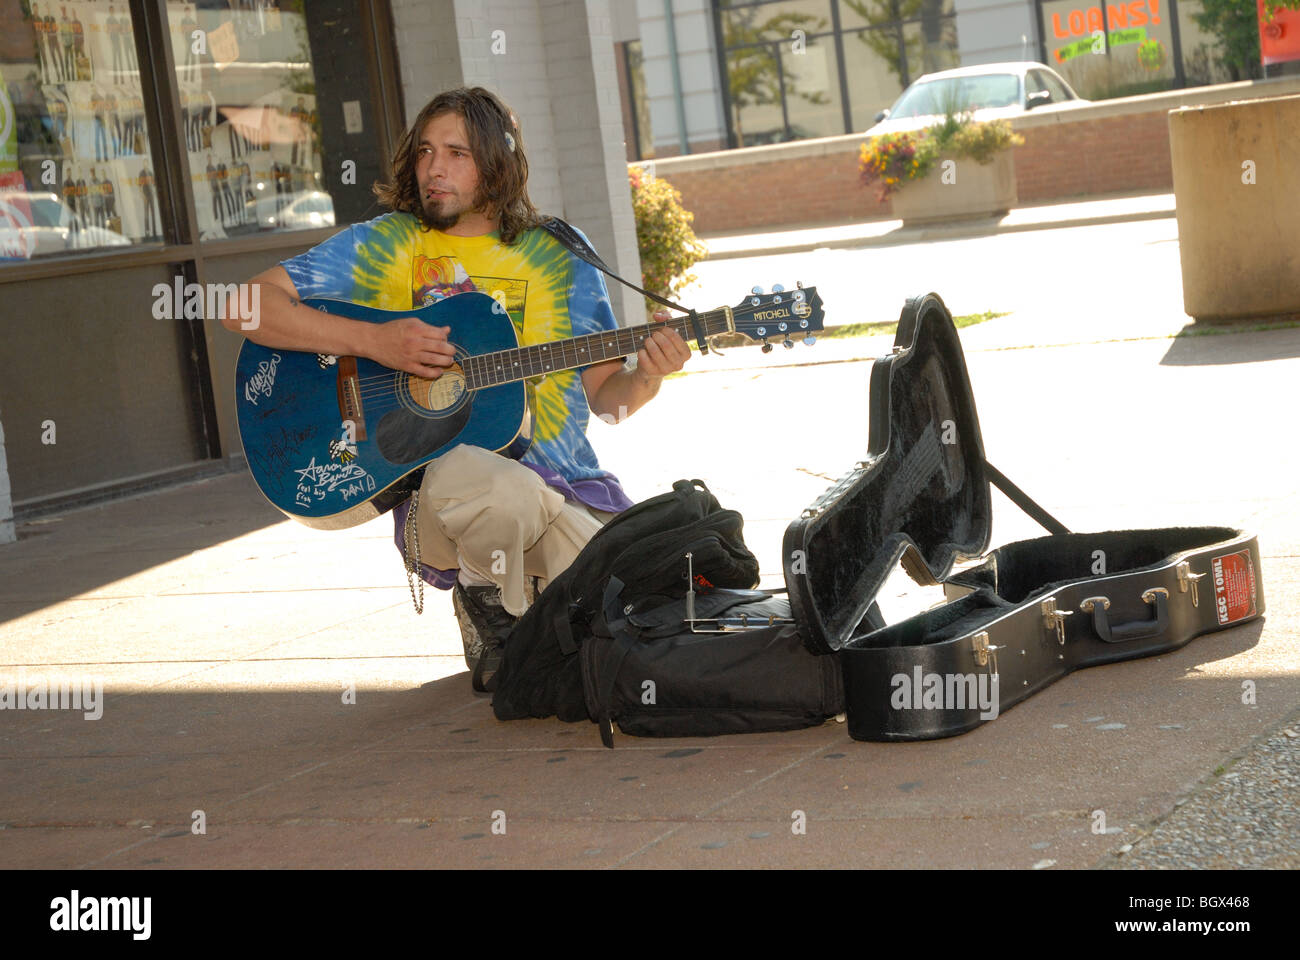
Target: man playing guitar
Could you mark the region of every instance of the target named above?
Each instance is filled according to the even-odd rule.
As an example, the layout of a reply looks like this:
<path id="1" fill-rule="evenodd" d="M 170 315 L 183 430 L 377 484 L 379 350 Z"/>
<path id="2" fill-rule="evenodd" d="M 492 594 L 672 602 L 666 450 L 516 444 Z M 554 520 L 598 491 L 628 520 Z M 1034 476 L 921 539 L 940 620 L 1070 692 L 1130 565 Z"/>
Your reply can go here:
<path id="1" fill-rule="evenodd" d="M 252 278 L 260 287 L 260 324 L 245 331 L 238 315 L 222 318 L 227 327 L 266 347 L 344 357 L 360 356 L 421 378 L 437 379 L 456 359 L 447 331 L 410 316 L 375 325 L 303 306 L 302 299 L 327 297 L 387 310 L 407 311 L 471 289 L 493 296 L 514 323 L 522 345 L 617 329 L 604 281 L 597 269 L 575 257 L 544 229 L 527 192 L 528 167 L 519 126 L 510 110 L 490 92 L 479 87 L 443 92 L 424 107 L 394 152 L 392 184 L 376 184 L 375 194 L 393 212 L 345 229 L 325 242 Z M 604 521 L 632 504 L 615 477 L 601 468 L 585 434 L 590 412 L 615 423 L 653 399 L 666 375 L 682 368 L 691 352 L 677 331 L 661 328 L 643 340 L 634 366 L 615 359 L 555 373 L 528 385 L 534 418 L 532 444 L 519 461 L 461 443 L 427 465 L 417 499 L 415 525 L 424 580 L 451 591 L 476 689 L 492 690 L 505 635 L 528 606 L 528 579 L 550 580 L 567 567 Z M 394 511 L 400 536 L 411 501 Z"/>

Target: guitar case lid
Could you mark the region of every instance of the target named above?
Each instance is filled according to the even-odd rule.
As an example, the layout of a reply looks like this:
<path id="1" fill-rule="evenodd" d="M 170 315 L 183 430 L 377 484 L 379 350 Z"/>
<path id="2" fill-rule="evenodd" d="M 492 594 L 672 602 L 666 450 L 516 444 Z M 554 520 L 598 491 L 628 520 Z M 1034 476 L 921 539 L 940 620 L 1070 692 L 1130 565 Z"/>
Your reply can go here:
<path id="1" fill-rule="evenodd" d="M 992 515 L 990 483 L 975 403 L 958 335 L 950 313 L 937 293 L 909 299 L 901 312 L 892 353 L 873 362 L 869 386 L 869 432 L 867 456 L 786 527 L 782 561 L 793 615 L 810 650 L 821 654 L 841 650 L 857 632 L 885 581 L 898 563 L 920 584 L 942 583 L 958 560 L 979 558 L 988 549 Z"/>

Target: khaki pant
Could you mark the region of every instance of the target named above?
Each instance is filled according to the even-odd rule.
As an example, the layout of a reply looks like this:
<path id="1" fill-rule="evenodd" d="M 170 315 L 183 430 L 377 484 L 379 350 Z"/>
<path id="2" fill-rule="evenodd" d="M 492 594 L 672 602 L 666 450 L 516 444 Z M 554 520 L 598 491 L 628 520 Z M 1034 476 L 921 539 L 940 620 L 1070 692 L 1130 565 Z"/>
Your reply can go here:
<path id="1" fill-rule="evenodd" d="M 527 577 L 539 577 L 546 583 L 565 570 L 598 529 L 615 515 L 569 502 L 535 472 L 517 462 L 490 451 L 462 444 L 428 464 L 422 484 L 416 521 L 422 562 L 439 569 L 461 568 L 500 587 L 504 609 L 516 617 L 527 609 L 525 586 Z"/>

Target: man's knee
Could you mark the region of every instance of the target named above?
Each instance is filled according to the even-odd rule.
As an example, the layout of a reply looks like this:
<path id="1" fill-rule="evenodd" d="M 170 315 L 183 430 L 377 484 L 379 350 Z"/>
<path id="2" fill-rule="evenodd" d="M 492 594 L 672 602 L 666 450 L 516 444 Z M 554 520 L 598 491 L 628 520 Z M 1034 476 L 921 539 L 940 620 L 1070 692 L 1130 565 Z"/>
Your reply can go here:
<path id="1" fill-rule="evenodd" d="M 487 526 L 500 533 L 516 529 L 531 543 L 541 534 L 563 505 L 563 497 L 548 487 L 538 474 L 519 463 L 487 450 L 467 445 L 458 445 L 429 465 L 422 487 L 422 494 L 450 534 L 462 531 L 472 524 Z"/>

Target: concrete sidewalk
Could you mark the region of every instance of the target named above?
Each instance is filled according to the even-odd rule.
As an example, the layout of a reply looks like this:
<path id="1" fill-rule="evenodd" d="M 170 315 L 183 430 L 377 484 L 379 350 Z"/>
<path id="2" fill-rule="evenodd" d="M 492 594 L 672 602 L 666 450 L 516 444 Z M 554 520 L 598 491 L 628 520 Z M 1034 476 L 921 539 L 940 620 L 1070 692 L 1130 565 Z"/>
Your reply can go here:
<path id="1" fill-rule="evenodd" d="M 1300 672 L 1300 448 L 1279 423 L 1300 379 L 1300 329 L 1004 349 L 993 344 L 1004 317 L 962 332 L 989 459 L 1074 530 L 1218 523 L 1260 533 L 1266 619 L 1198 639 L 1168 655 L 1074 673 L 967 736 L 916 744 L 857 743 L 835 722 L 793 733 L 656 741 L 616 735 L 616 750 L 602 748 L 593 723 L 496 722 L 488 698 L 471 692 L 448 596 L 428 589 L 424 617 L 414 615 L 387 517 L 347 532 L 317 532 L 281 518 L 243 472 L 20 525 L 20 541 L 0 551 L 0 681 L 102 681 L 102 717 L 71 710 L 0 711 L 0 860 L 12 867 L 639 867 L 684 866 L 1088 868 L 1102 864 L 1300 867 L 1294 798 Z M 706 370 L 667 383 L 657 401 L 617 428 L 593 422 L 592 443 L 635 500 L 658 493 L 682 476 L 704 478 L 723 503 L 744 513 L 746 540 L 762 562 L 763 586 L 779 586 L 781 538 L 787 523 L 866 452 L 868 362 L 808 350 L 802 365 L 773 365 L 750 349 L 750 365 Z M 916 588 L 898 575 L 880 597 L 889 620 L 937 600 L 937 588 Z M 1042 532 L 995 493 L 994 545 Z M 1046 309 L 1032 317 L 1046 332 L 1060 319 Z"/>
<path id="2" fill-rule="evenodd" d="M 845 248 L 914 243 L 1035 230 L 1170 218 L 1175 217 L 1175 199 L 1172 193 L 1124 193 L 1086 200 L 1027 205 L 1015 208 L 1002 217 L 987 217 L 916 227 L 905 227 L 901 219 L 758 233 L 701 235 L 712 260 L 806 251 L 822 248 Z"/>

